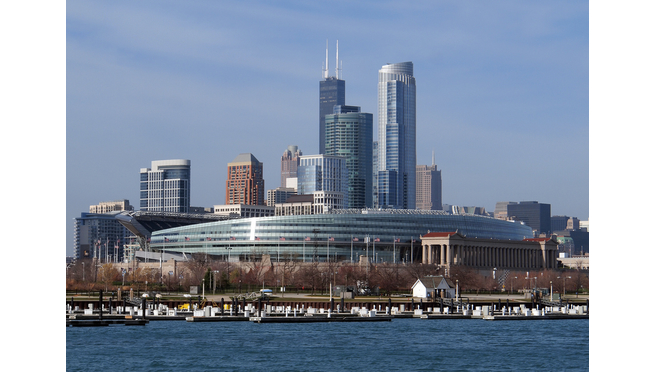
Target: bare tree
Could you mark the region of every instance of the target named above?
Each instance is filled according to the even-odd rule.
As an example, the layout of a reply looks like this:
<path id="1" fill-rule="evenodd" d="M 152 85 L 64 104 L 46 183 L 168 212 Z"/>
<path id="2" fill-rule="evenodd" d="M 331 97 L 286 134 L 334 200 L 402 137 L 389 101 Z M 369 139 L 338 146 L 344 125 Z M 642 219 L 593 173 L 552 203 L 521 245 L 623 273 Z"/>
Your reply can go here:
<path id="1" fill-rule="evenodd" d="M 436 264 L 430 264 L 414 263 L 406 265 L 406 270 L 414 282 L 419 278 L 431 275 L 439 275 L 441 271 Z"/>
<path id="2" fill-rule="evenodd" d="M 190 285 L 198 285 L 201 283 L 205 273 L 208 266 L 208 256 L 204 254 L 200 253 L 193 253 L 190 260 L 185 265 L 187 274 L 184 278 L 187 283 L 193 283 Z"/>
<path id="3" fill-rule="evenodd" d="M 116 281 L 120 279 L 120 273 L 116 267 L 112 263 L 108 263 L 103 265 L 99 268 L 99 272 L 98 277 L 100 282 L 104 284 L 104 290 L 107 291 L 112 282 Z"/>

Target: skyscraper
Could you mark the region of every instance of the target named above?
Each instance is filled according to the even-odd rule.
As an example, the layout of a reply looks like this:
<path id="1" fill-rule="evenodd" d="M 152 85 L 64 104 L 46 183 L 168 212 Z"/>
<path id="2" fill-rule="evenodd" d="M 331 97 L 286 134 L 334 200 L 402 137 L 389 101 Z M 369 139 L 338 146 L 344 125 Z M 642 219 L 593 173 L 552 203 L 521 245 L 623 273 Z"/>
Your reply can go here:
<path id="1" fill-rule="evenodd" d="M 132 234 L 116 219 L 116 215 L 121 211 L 113 211 L 106 213 L 81 213 L 81 217 L 75 218 L 74 227 L 74 257 L 78 259 L 89 258 L 97 258 L 102 262 L 120 262 L 124 259 L 123 251 L 124 245 L 128 243 L 128 237 Z"/>
<path id="2" fill-rule="evenodd" d="M 348 204 L 345 208 L 372 208 L 372 153 L 373 114 L 361 113 L 360 107 L 352 106 L 336 105 L 333 114 L 325 116 L 325 128 L 326 134 L 325 155 L 339 156 L 345 158 L 348 171 Z"/>
<path id="3" fill-rule="evenodd" d="M 264 198 L 265 194 L 263 174 L 263 163 L 258 161 L 251 153 L 240 153 L 232 162 L 228 163 L 228 176 L 226 182 L 226 199 L 225 204 L 264 205 Z"/>
<path id="4" fill-rule="evenodd" d="M 319 154 L 325 154 L 325 116 L 333 113 L 334 105 L 345 105 L 345 81 L 340 79 L 340 72 L 338 52 L 338 40 L 337 42 L 336 61 L 335 76 L 329 76 L 328 47 L 326 50 L 326 58 L 325 65 L 323 69 L 323 79 L 320 83 L 319 106 Z"/>
<path id="5" fill-rule="evenodd" d="M 437 169 L 437 165 L 433 164 L 431 166 L 423 165 L 417 165 L 416 172 L 416 209 L 423 210 L 442 210 L 442 186 L 441 171 Z"/>
<path id="6" fill-rule="evenodd" d="M 511 219 L 522 221 L 533 230 L 536 236 L 541 233 L 551 234 L 551 205 L 537 202 L 538 201 L 522 201 L 517 204 L 513 203 L 507 205 L 507 216 Z"/>
<path id="7" fill-rule="evenodd" d="M 379 207 L 402 209 L 415 209 L 416 201 L 416 88 L 412 61 L 385 65 L 379 70 L 378 91 L 378 197 Z"/>
<path id="8" fill-rule="evenodd" d="M 140 168 L 140 209 L 143 211 L 188 213 L 190 205 L 190 160 L 174 159 L 176 160 L 163 160 L 151 162 L 151 168 Z"/>
<path id="9" fill-rule="evenodd" d="M 321 206 L 318 210 L 326 211 L 345 208 L 348 204 L 348 192 L 347 188 L 348 178 L 348 173 L 345 158 L 337 156 L 321 155 L 300 156 L 300 165 L 298 168 L 298 195 L 314 194 L 314 203 Z"/>
<path id="10" fill-rule="evenodd" d="M 297 177 L 297 169 L 299 162 L 299 158 L 302 154 L 302 151 L 298 149 L 298 146 L 290 145 L 284 152 L 281 158 L 281 187 L 285 188 L 289 187 L 286 181 L 287 178 L 293 178 Z"/>

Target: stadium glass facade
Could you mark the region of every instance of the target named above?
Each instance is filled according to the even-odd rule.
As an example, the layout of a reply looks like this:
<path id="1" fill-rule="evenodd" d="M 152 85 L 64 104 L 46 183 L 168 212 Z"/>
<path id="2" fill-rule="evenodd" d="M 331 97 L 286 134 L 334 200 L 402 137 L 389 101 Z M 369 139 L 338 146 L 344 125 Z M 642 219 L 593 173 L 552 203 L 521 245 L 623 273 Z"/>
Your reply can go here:
<path id="1" fill-rule="evenodd" d="M 239 219 L 198 224 L 157 231 L 152 234 L 150 246 L 151 250 L 185 253 L 204 253 L 235 261 L 247 261 L 260 260 L 262 255 L 270 255 L 273 262 L 277 260 L 291 260 L 303 262 L 320 261 L 333 261 L 358 262 L 366 257 L 375 262 L 420 262 L 421 247 L 419 237 L 429 232 L 457 232 L 469 237 L 518 240 L 532 237 L 531 228 L 518 222 L 506 221 L 475 215 L 451 215 L 441 211 L 390 210 L 340 210 L 330 214 L 264 217 Z"/>

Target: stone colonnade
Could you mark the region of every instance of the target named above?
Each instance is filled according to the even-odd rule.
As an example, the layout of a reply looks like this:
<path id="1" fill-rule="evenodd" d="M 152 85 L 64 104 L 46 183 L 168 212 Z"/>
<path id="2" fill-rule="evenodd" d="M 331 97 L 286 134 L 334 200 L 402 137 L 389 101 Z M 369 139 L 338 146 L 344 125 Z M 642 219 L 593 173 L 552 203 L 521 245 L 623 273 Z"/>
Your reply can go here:
<path id="1" fill-rule="evenodd" d="M 526 269 L 551 269 L 556 268 L 557 262 L 556 256 L 557 250 L 557 242 L 549 239 L 501 240 L 468 238 L 456 233 L 430 233 L 421 237 L 422 243 L 422 264 L 435 264 L 448 268 L 454 265 L 462 265 L 479 268 Z"/>

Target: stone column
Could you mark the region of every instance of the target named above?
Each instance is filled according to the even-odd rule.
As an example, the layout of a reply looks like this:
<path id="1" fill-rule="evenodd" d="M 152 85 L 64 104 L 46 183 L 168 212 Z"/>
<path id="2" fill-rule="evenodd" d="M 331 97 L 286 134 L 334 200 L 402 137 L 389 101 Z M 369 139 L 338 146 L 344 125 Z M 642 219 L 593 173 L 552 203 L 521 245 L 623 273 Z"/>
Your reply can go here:
<path id="1" fill-rule="evenodd" d="M 449 243 L 446 247 L 446 264 L 448 267 L 452 267 L 453 257 L 452 245 L 450 244 Z"/>

